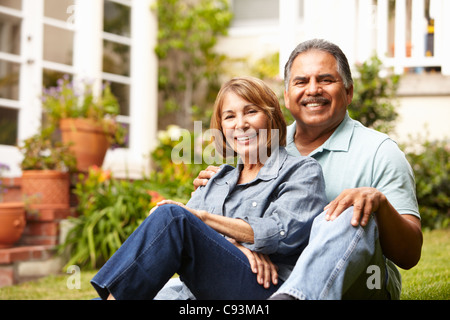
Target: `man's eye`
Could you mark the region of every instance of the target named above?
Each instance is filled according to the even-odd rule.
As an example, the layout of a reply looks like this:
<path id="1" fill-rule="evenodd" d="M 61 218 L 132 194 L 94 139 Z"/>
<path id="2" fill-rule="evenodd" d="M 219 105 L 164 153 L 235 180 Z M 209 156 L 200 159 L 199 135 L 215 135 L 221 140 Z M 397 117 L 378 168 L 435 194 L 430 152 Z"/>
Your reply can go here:
<path id="1" fill-rule="evenodd" d="M 332 79 L 326 78 L 327 79 L 322 79 L 320 82 L 324 84 L 330 84 L 336 82 Z"/>

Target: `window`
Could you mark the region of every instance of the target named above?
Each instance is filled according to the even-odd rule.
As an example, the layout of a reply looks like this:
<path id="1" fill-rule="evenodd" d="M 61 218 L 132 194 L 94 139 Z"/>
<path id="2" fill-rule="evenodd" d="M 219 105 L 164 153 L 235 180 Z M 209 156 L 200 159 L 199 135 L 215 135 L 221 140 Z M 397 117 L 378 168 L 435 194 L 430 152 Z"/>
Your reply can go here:
<path id="1" fill-rule="evenodd" d="M 17 145 L 18 131 L 18 110 L 0 107 L 0 127 L 2 128 L 0 131 L 0 144 L 5 145 L 10 145 L 12 146 Z"/>
<path id="2" fill-rule="evenodd" d="M 281 0 L 231 0 L 231 6 L 234 16 L 232 24 L 232 28 L 237 28 L 268 27 L 278 27 L 280 23 L 280 5 L 287 5 Z M 299 22 L 303 21 L 304 17 L 304 0 L 297 0 L 295 5 L 298 15 L 297 17 Z"/>
<path id="3" fill-rule="evenodd" d="M 44 21 L 43 48 L 43 82 L 45 86 L 55 86 L 57 77 L 66 74 L 73 74 L 74 27 L 71 18 L 72 11 L 75 7 L 74 0 L 44 0 Z"/>
<path id="4" fill-rule="evenodd" d="M 233 0 L 232 3 L 232 8 L 234 15 L 233 23 L 233 27 L 241 27 L 258 25 L 262 24 L 266 25 L 277 25 L 279 20 L 279 0 Z"/>
<path id="5" fill-rule="evenodd" d="M 1 162 L 11 166 L 10 176 L 21 176 L 19 165 L 22 157 L 16 145 L 37 132 L 42 125 L 42 107 L 40 97 L 43 87 L 55 86 L 58 79 L 67 74 L 72 79 L 108 82 L 120 105 L 120 115 L 118 119 L 123 126 L 130 130 L 124 146 L 108 151 L 105 161 L 107 167 L 116 173 L 133 174 L 137 177 L 148 167 L 149 161 L 142 155 L 147 155 L 156 140 L 157 80 L 157 60 L 153 50 L 153 43 L 156 39 L 157 26 L 155 17 L 150 10 L 152 0 L 103 0 L 98 1 L 78 0 L 0 0 L 0 146 Z M 147 139 L 140 139 L 143 135 Z"/>
<path id="6" fill-rule="evenodd" d="M 0 0 L 0 129 L 0 145 L 13 146 L 17 144 L 18 136 L 18 116 L 20 108 L 19 97 L 19 78 L 21 66 L 20 47 L 22 15 L 21 11 L 21 1 L 10 1 Z"/>
<path id="7" fill-rule="evenodd" d="M 130 37 L 131 23 L 131 10 L 129 1 L 123 1 L 104 0 L 103 38 L 103 59 L 102 76 L 104 81 L 108 81 L 111 86 L 111 90 L 118 100 L 120 107 L 120 115 L 119 120 L 129 131 L 130 125 L 130 62 L 131 41 Z M 128 138 L 127 141 L 123 147 L 128 147 Z"/>

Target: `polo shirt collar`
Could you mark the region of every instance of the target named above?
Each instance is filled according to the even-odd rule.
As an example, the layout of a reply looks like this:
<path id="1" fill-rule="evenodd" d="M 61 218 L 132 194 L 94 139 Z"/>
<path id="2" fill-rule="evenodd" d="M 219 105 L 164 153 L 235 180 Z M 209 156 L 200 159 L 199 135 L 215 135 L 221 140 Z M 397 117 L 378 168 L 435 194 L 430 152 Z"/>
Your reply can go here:
<path id="1" fill-rule="evenodd" d="M 354 129 L 354 125 L 347 111 L 344 119 L 334 132 L 325 142 L 321 147 L 328 150 L 333 151 L 342 151 L 347 152 L 349 149 L 350 143 L 353 133 Z"/>
<path id="2" fill-rule="evenodd" d="M 354 126 L 353 121 L 350 117 L 347 111 L 345 116 L 343 120 L 331 136 L 319 147 L 309 154 L 309 157 L 324 150 L 336 151 L 340 151 L 347 152 L 349 149 L 351 139 L 353 134 Z M 287 131 L 287 145 L 291 147 L 295 146 L 295 141 L 294 141 L 296 130 L 296 121 L 292 125 L 288 126 Z"/>

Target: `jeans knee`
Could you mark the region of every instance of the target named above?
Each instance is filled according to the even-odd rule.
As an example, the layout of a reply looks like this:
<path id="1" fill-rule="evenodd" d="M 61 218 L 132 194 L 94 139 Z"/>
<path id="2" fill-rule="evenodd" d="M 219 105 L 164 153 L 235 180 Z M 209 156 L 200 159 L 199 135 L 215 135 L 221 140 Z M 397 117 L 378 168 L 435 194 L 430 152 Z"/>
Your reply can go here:
<path id="1" fill-rule="evenodd" d="M 166 204 L 157 208 L 152 214 L 152 215 L 163 216 L 167 218 L 173 218 L 183 216 L 187 216 L 185 215 L 190 214 L 190 212 L 179 206 L 174 204 Z"/>
<path id="2" fill-rule="evenodd" d="M 311 233 L 314 234 L 318 232 L 323 233 L 345 233 L 355 228 L 351 224 L 351 220 L 353 216 L 353 207 L 349 207 L 341 213 L 338 217 L 333 220 L 326 220 L 326 211 L 321 213 L 320 215 L 316 217 L 314 221 L 312 226 Z"/>
<path id="3" fill-rule="evenodd" d="M 354 207 L 352 206 L 350 206 L 350 207 L 346 209 L 341 213 L 340 217 L 344 220 L 350 223 L 353 216 L 354 211 Z"/>

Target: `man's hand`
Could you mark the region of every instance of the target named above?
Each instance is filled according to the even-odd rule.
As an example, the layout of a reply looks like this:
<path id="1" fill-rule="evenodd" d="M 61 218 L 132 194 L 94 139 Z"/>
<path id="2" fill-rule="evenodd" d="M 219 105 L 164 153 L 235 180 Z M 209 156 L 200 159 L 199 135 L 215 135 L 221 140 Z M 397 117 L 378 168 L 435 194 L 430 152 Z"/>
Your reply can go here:
<path id="1" fill-rule="evenodd" d="M 194 184 L 194 188 L 197 189 L 198 187 L 206 185 L 209 179 L 215 174 L 219 171 L 219 167 L 213 166 L 208 166 L 206 169 L 201 171 L 196 179 L 194 179 L 193 184 Z"/>
<path id="2" fill-rule="evenodd" d="M 243 246 L 234 239 L 228 238 L 228 240 L 232 243 L 245 254 L 249 261 L 252 270 L 257 276 L 257 282 L 261 285 L 263 285 L 267 290 L 270 286 L 270 282 L 277 286 L 278 282 L 278 274 L 277 272 L 278 268 L 270 259 L 267 255 L 251 251 Z"/>
<path id="3" fill-rule="evenodd" d="M 381 205 L 386 204 L 387 200 L 383 193 L 374 188 L 366 187 L 360 187 L 362 188 L 347 189 L 342 192 L 337 198 L 329 203 L 324 209 L 328 211 L 325 218 L 332 221 L 338 217 L 343 211 L 351 206 L 354 206 L 353 215 L 351 222 L 352 226 L 358 226 L 359 223 L 362 226 L 366 226 L 369 220 L 370 214 L 377 211 Z"/>

